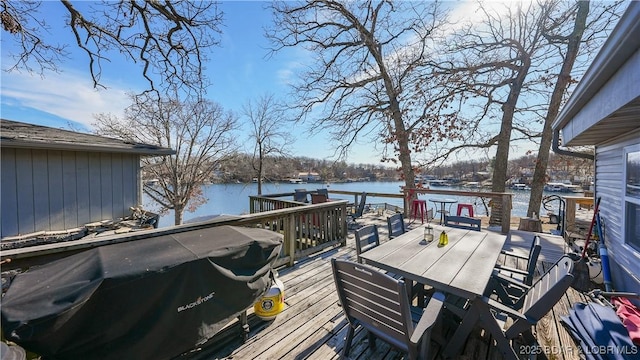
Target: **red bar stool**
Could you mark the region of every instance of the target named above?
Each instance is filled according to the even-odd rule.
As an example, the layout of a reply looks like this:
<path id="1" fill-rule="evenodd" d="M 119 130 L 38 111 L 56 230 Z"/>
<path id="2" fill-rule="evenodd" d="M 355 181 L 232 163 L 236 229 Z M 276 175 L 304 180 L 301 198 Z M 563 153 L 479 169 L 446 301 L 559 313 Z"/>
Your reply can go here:
<path id="1" fill-rule="evenodd" d="M 412 208 L 412 216 L 411 216 L 414 220 L 417 219 L 418 212 L 420 213 L 421 221 L 423 224 L 424 222 L 424 217 L 426 213 L 426 200 L 416 199 L 412 201 L 411 210 Z"/>
<path id="2" fill-rule="evenodd" d="M 469 218 L 470 217 L 474 217 L 474 212 L 473 205 L 471 204 L 458 204 L 457 207 L 457 216 L 460 216 L 462 211 L 462 209 L 467 209 Z"/>

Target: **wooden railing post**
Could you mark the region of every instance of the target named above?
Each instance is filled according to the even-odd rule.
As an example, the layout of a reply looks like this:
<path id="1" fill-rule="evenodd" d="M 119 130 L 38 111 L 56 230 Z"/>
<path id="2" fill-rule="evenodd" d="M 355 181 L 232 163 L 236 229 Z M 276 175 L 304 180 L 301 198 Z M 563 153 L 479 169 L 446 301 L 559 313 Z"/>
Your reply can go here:
<path id="1" fill-rule="evenodd" d="M 501 223 L 502 233 L 505 234 L 509 233 L 511 218 L 511 194 L 504 194 L 501 196 L 502 208 L 502 216 Z"/>
<path id="2" fill-rule="evenodd" d="M 294 214 L 290 214 L 285 217 L 284 223 L 284 243 L 285 255 L 289 255 L 289 262 L 288 266 L 293 266 L 295 261 L 295 237 L 296 225 L 295 221 L 296 215 Z"/>
<path id="3" fill-rule="evenodd" d="M 347 233 L 347 210 L 346 204 L 342 204 L 340 207 L 341 215 L 340 217 L 342 221 L 341 222 L 341 244 L 342 246 L 346 246 Z"/>
<path id="4" fill-rule="evenodd" d="M 407 216 L 409 215 L 408 206 L 409 199 L 408 198 L 408 191 L 407 189 L 403 189 L 403 213 Z"/>

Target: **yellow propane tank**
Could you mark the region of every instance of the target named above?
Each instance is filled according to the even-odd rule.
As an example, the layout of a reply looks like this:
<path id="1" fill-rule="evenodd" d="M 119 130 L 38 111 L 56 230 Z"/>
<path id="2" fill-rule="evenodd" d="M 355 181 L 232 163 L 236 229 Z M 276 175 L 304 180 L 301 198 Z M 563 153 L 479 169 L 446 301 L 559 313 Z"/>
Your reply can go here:
<path id="1" fill-rule="evenodd" d="M 284 310 L 284 285 L 279 279 L 275 279 L 271 287 L 264 296 L 259 299 L 254 305 L 254 311 L 256 315 L 263 320 L 267 321 L 272 320 L 282 311 Z"/>

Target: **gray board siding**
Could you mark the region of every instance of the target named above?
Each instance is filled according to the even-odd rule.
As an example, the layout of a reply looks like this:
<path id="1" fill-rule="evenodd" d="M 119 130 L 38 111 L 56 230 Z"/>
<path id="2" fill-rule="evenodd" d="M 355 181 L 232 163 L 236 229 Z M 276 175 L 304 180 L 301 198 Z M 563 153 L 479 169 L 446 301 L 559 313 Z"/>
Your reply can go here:
<path id="1" fill-rule="evenodd" d="M 604 236 L 609 255 L 611 266 L 611 273 L 615 288 L 620 291 L 627 291 L 640 292 L 640 255 L 638 251 L 624 243 L 623 228 L 622 229 L 624 179 L 623 174 L 624 168 L 623 149 L 628 146 L 640 143 L 640 130 L 596 147 L 596 190 L 596 196 L 601 197 L 600 212 L 601 218 L 604 225 Z"/>
<path id="2" fill-rule="evenodd" d="M 120 154 L 13 148 L 3 148 L 1 154 L 1 216 L 2 222 L 1 237 L 12 236 L 40 231 L 71 229 L 95 221 L 116 219 L 130 214 L 129 207 L 138 205 L 139 154 Z"/>

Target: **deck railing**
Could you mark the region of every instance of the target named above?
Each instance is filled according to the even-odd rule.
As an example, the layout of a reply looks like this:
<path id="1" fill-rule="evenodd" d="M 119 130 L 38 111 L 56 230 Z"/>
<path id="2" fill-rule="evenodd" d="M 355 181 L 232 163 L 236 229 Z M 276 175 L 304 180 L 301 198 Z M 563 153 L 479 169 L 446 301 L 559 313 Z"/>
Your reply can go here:
<path id="1" fill-rule="evenodd" d="M 490 218 L 490 225 L 500 225 L 502 234 L 507 234 L 510 228 L 512 204 L 512 193 L 487 192 L 465 191 L 431 189 L 419 188 L 414 188 L 410 189 L 404 189 L 405 210 L 410 208 L 407 202 L 409 191 L 415 191 L 416 194 L 431 194 L 448 195 L 464 197 L 483 198 L 489 198 L 492 202 L 492 215 Z"/>
<path id="2" fill-rule="evenodd" d="M 428 189 L 424 188 L 403 189 L 396 194 L 390 193 L 367 192 L 366 186 L 362 188 L 367 194 L 367 204 L 379 207 L 383 205 L 385 209 L 396 208 L 386 203 L 378 204 L 376 200 L 370 203 L 369 199 L 373 198 L 380 199 L 389 199 L 393 202 L 398 203 L 402 203 L 402 210 L 405 214 L 409 213 L 410 206 L 407 202 L 409 192 L 414 190 L 416 194 L 424 194 L 447 195 L 459 197 L 463 197 L 489 199 L 487 206 L 491 208 L 490 225 L 500 226 L 502 233 L 507 234 L 510 228 L 512 204 L 512 198 L 513 194 L 509 193 L 473 191 L 442 190 L 435 188 Z M 356 191 L 334 190 L 328 190 L 330 198 L 334 195 L 345 195 L 349 197 L 353 196 L 353 204 L 358 204 L 362 191 Z M 293 193 L 274 194 L 264 195 L 265 198 L 281 198 L 288 197 L 293 198 Z M 280 200 L 289 203 L 297 203 L 292 201 Z M 307 193 L 315 193 L 315 190 L 311 190 Z"/>
<path id="3" fill-rule="evenodd" d="M 346 244 L 347 230 L 347 200 L 331 201 L 315 204 L 307 204 L 290 200 L 276 198 L 293 196 L 293 193 L 273 194 L 265 196 L 250 196 L 250 215 L 271 213 L 275 215 L 258 224 L 263 227 L 283 232 L 285 239 L 285 255 L 290 257 L 289 261 L 292 266 L 294 260 L 337 244 Z"/>
<path id="4" fill-rule="evenodd" d="M 450 196 L 489 199 L 487 206 L 491 208 L 490 225 L 499 226 L 503 234 L 508 233 L 510 228 L 512 204 L 512 198 L 513 194 L 509 193 L 474 191 L 442 190 L 435 188 L 413 188 L 411 189 L 403 189 L 396 194 L 390 193 L 385 193 L 367 192 L 367 199 L 374 198 L 390 199 L 394 202 L 400 202 L 404 205 L 402 210 L 405 214 L 409 213 L 410 206 L 407 202 L 409 192 L 413 190 L 417 194 L 451 195 Z M 268 208 L 273 205 L 266 203 L 270 199 L 284 202 L 279 206 L 284 206 L 290 203 L 301 204 L 294 201 L 282 200 L 277 198 L 293 197 L 294 193 L 264 194 L 264 204 L 254 206 L 261 206 Z M 342 195 L 353 196 L 353 204 L 358 204 L 362 191 L 356 191 L 334 190 L 328 190 L 330 195 Z M 367 201 L 367 203 L 373 206 L 380 206 L 384 205 L 386 210 L 390 205 L 385 203 L 379 204 Z M 311 190 L 307 193 L 315 193 L 315 190 Z M 366 191 L 366 187 L 363 187 L 363 191 Z"/>
<path id="5" fill-rule="evenodd" d="M 262 202 L 261 209 L 266 209 L 268 204 L 279 204 L 272 210 L 237 216 L 225 216 L 206 221 L 164 228 L 127 233 L 101 236 L 97 238 L 85 239 L 22 248 L 3 251 L 0 256 L 2 260 L 12 259 L 10 263 L 3 263 L 3 270 L 22 268 L 43 264 L 91 248 L 106 245 L 131 241 L 158 236 L 223 225 L 246 226 L 265 228 L 279 232 L 284 235 L 284 244 L 276 266 L 286 264 L 293 265 L 295 260 L 327 247 L 346 243 L 347 231 L 346 227 L 347 201 L 333 201 L 320 204 L 307 205 L 284 200 L 267 201 L 253 196 L 255 203 Z"/>
<path id="6" fill-rule="evenodd" d="M 192 230 L 224 225 L 249 226 L 266 228 L 280 232 L 285 236 L 282 252 L 277 265 L 288 264 L 293 265 L 295 260 L 334 245 L 346 244 L 347 232 L 347 200 L 338 200 L 334 195 L 354 196 L 353 204 L 357 204 L 362 192 L 335 190 L 329 190 L 329 196 L 333 201 L 316 204 L 308 204 L 292 201 L 293 193 L 273 194 L 250 197 L 250 214 L 215 218 L 208 221 L 165 228 L 91 238 L 3 251 L 0 255 L 1 260 L 11 259 L 11 263 L 3 263 L 3 270 L 7 270 L 41 264 L 94 247 Z M 505 193 L 458 191 L 430 189 L 414 189 L 419 194 L 434 194 L 490 198 L 497 203 L 500 210 L 499 219 L 502 233 L 508 233 L 510 224 L 512 194 Z M 404 202 L 404 212 L 408 214 L 406 199 L 407 189 L 404 194 L 400 192 L 396 194 L 367 192 L 367 198 L 388 198 L 398 203 Z"/>

